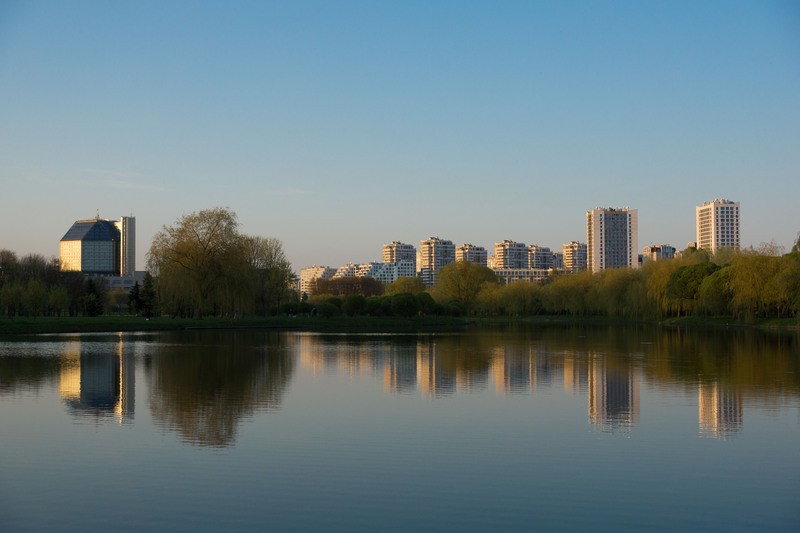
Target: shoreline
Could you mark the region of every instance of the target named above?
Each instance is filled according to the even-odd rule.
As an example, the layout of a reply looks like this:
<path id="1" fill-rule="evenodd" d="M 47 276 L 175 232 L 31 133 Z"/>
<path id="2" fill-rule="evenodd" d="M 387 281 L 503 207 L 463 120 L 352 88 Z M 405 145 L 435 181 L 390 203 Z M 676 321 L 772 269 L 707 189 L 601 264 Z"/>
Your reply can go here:
<path id="1" fill-rule="evenodd" d="M 112 316 L 95 317 L 21 317 L 0 319 L 0 337 L 13 337 L 25 335 L 53 334 L 139 332 L 198 330 L 253 330 L 342 332 L 343 333 L 359 331 L 376 332 L 455 331 L 471 327 L 594 325 L 647 325 L 663 327 L 694 328 L 750 328 L 767 330 L 800 331 L 800 323 L 795 319 L 772 319 L 753 322 L 737 321 L 727 317 L 706 318 L 688 317 L 663 319 L 550 315 L 540 315 L 528 317 L 477 317 L 421 316 L 408 318 L 363 316 L 326 318 L 318 317 L 248 317 L 236 319 L 215 317 L 195 319 L 161 317 L 149 319 L 133 316 Z"/>

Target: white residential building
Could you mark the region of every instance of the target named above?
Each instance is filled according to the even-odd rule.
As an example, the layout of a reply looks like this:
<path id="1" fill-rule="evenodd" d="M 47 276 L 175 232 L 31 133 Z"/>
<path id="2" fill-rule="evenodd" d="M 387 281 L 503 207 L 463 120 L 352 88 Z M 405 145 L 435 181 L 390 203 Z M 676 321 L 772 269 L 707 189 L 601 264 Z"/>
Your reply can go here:
<path id="1" fill-rule="evenodd" d="M 528 259 L 529 267 L 535 269 L 546 269 L 554 268 L 554 255 L 549 247 L 546 247 L 534 244 L 528 247 Z"/>
<path id="2" fill-rule="evenodd" d="M 740 203 L 722 199 L 715 199 L 696 207 L 696 226 L 697 248 L 705 250 L 713 254 L 723 248 L 740 249 Z"/>
<path id="3" fill-rule="evenodd" d="M 565 262 L 564 261 L 564 252 L 552 252 L 553 259 L 552 268 L 558 271 L 563 271 L 565 267 L 564 266 Z M 585 258 L 585 253 L 584 256 Z"/>
<path id="4" fill-rule="evenodd" d="M 586 212 L 587 240 L 587 268 L 593 272 L 598 272 L 611 268 L 635 268 L 639 267 L 638 256 L 638 210 L 626 208 L 598 208 Z"/>
<path id="5" fill-rule="evenodd" d="M 417 256 L 417 273 L 426 286 L 433 286 L 436 281 L 436 275 L 439 270 L 445 266 L 455 261 L 455 246 L 452 241 L 441 239 L 437 237 L 430 237 L 429 239 L 420 241 L 420 247 Z"/>
<path id="6" fill-rule="evenodd" d="M 518 281 L 540 282 L 547 278 L 548 274 L 548 271 L 544 269 L 518 268 L 499 268 L 493 270 L 498 279 L 504 284 L 507 284 Z"/>
<path id="7" fill-rule="evenodd" d="M 465 261 L 481 265 L 482 266 L 487 266 L 488 252 L 484 247 L 477 246 L 467 243 L 457 248 L 455 257 L 456 261 Z"/>
<path id="8" fill-rule="evenodd" d="M 494 245 L 495 269 L 526 269 L 529 267 L 528 258 L 528 248 L 526 244 L 508 240 L 504 240 Z"/>
<path id="9" fill-rule="evenodd" d="M 395 263 L 401 261 L 409 261 L 416 262 L 417 249 L 412 245 L 403 243 L 396 241 L 383 245 L 382 254 L 382 261 L 385 263 Z"/>
<path id="10" fill-rule="evenodd" d="M 587 269 L 587 245 L 576 241 L 572 241 L 562 245 L 562 267 L 564 271 L 574 273 Z"/>
<path id="11" fill-rule="evenodd" d="M 300 291 L 301 294 L 309 294 L 313 291 L 314 285 L 317 279 L 323 279 L 327 280 L 332 278 L 337 270 L 327 266 L 321 266 L 315 265 L 310 267 L 301 268 L 299 279 Z"/>
<path id="12" fill-rule="evenodd" d="M 405 261 L 389 262 L 381 263 L 379 268 L 372 273 L 372 277 L 386 284 L 392 283 L 401 277 L 416 277 L 416 269 L 415 267 L 416 261 L 409 261 Z"/>

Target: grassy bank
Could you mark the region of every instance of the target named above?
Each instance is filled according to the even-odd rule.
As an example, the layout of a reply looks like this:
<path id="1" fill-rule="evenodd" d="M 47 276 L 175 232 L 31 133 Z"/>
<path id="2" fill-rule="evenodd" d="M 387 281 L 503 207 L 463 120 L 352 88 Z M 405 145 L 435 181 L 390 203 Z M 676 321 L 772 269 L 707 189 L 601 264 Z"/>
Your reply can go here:
<path id="1" fill-rule="evenodd" d="M 457 330 L 470 324 L 466 319 L 454 317 L 415 317 L 409 318 L 387 317 L 339 317 L 335 318 L 309 317 L 271 317 L 267 318 L 251 317 L 236 319 L 220 318 L 189 319 L 161 317 L 149 319 L 130 316 L 102 316 L 98 317 L 32 317 L 0 318 L 0 335 L 20 335 L 54 333 L 124 332 L 143 331 L 171 331 L 191 329 L 264 329 L 318 331 L 351 331 L 392 332 L 446 330 Z"/>
<path id="2" fill-rule="evenodd" d="M 573 324 L 616 325 L 649 324 L 671 327 L 750 327 L 770 329 L 800 330 L 800 322 L 795 318 L 773 319 L 765 319 L 753 321 L 744 321 L 736 320 L 730 317 L 698 317 L 692 316 L 677 318 L 658 319 L 645 317 L 639 318 L 630 318 L 607 316 L 538 315 L 537 315 L 525 317 L 483 317 L 473 320 L 477 325 L 488 326 L 523 325 L 539 326 Z"/>
<path id="3" fill-rule="evenodd" d="M 617 325 L 654 324 L 665 326 L 694 327 L 754 327 L 770 329 L 800 330 L 800 325 L 796 319 L 773 319 L 751 322 L 737 321 L 727 317 L 715 317 L 709 318 L 687 317 L 659 320 L 643 318 L 637 319 L 600 316 L 538 315 L 527 317 L 512 318 L 504 317 L 484 317 L 467 319 L 456 317 L 425 316 L 408 318 L 363 316 L 327 318 L 319 317 L 247 317 L 238 319 L 216 318 L 193 319 L 160 317 L 149 319 L 130 316 L 72 317 L 32 317 L 0 318 L 0 335 L 21 335 L 55 333 L 121 332 L 145 331 L 171 331 L 193 329 L 267 329 L 284 330 L 354 332 L 362 331 L 373 332 L 455 331 L 470 325 L 487 326 L 527 325 L 536 326 L 575 324 Z"/>

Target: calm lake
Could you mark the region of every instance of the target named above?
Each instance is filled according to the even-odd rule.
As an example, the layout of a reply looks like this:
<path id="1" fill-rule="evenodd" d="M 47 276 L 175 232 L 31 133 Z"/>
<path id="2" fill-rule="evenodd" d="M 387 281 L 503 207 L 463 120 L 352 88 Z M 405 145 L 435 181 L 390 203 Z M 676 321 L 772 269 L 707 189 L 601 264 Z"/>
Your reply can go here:
<path id="1" fill-rule="evenodd" d="M 648 327 L 564 326 L 481 330 L 428 334 L 329 334 L 251 331 L 197 331 L 166 333 L 39 336 L 0 341 L 0 531 L 523 531 L 542 530 L 611 531 L 800 531 L 800 334 L 739 330 L 685 330 Z"/>

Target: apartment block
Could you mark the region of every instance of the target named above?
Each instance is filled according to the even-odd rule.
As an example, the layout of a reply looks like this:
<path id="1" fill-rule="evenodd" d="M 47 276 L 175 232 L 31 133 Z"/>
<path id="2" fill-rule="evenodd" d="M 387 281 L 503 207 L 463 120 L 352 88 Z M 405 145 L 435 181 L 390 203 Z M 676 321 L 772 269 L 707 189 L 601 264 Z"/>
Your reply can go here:
<path id="1" fill-rule="evenodd" d="M 456 261 L 465 261 L 481 265 L 482 266 L 487 266 L 488 254 L 487 250 L 483 247 L 467 243 L 456 249 L 456 255 L 455 257 Z"/>
<path id="2" fill-rule="evenodd" d="M 420 241 L 420 247 L 417 256 L 417 273 L 426 286 L 433 286 L 436 281 L 436 275 L 439 270 L 445 266 L 455 261 L 455 246 L 452 241 L 438 238 L 439 237 L 431 237 L 426 240 Z"/>
<path id="3" fill-rule="evenodd" d="M 593 272 L 598 272 L 611 268 L 635 268 L 639 267 L 638 254 L 638 210 L 626 208 L 598 208 L 586 212 L 587 242 L 587 268 Z"/>
<path id="4" fill-rule="evenodd" d="M 336 274 L 337 270 L 327 266 L 322 266 L 314 265 L 314 266 L 302 268 L 300 271 L 299 282 L 300 294 L 310 294 L 314 288 L 314 284 L 318 278 L 327 280 L 332 278 Z"/>
<path id="5" fill-rule="evenodd" d="M 586 243 L 580 243 L 576 241 L 572 241 L 562 245 L 562 268 L 567 272 L 575 273 L 587 269 L 587 247 Z"/>
<path id="6" fill-rule="evenodd" d="M 724 199 L 715 199 L 696 207 L 696 226 L 697 248 L 705 250 L 713 254 L 723 248 L 740 249 L 740 203 Z"/>
<path id="7" fill-rule="evenodd" d="M 534 244 L 528 247 L 528 263 L 530 268 L 537 269 L 542 269 L 546 270 L 554 267 L 554 261 L 555 257 L 550 248 Z"/>
<path id="8" fill-rule="evenodd" d="M 387 262 L 381 263 L 379 268 L 375 269 L 370 276 L 386 284 L 392 283 L 401 277 L 416 277 L 416 261 L 406 261 Z"/>
<path id="9" fill-rule="evenodd" d="M 494 245 L 495 269 L 525 269 L 529 268 L 528 255 L 528 248 L 526 244 L 509 240 L 504 240 Z"/>
<path id="10" fill-rule="evenodd" d="M 643 247 L 642 251 L 643 261 L 654 261 L 672 259 L 676 256 L 676 248 L 667 244 L 651 244 L 651 245 Z"/>
<path id="11" fill-rule="evenodd" d="M 385 263 L 395 263 L 401 261 L 411 261 L 416 262 L 417 249 L 412 245 L 403 243 L 396 241 L 383 245 L 382 254 L 382 261 Z"/>
<path id="12" fill-rule="evenodd" d="M 548 271 L 543 269 L 521 268 L 497 268 L 493 270 L 499 281 L 506 285 L 517 281 L 540 282 L 547 278 L 548 274 Z"/>

